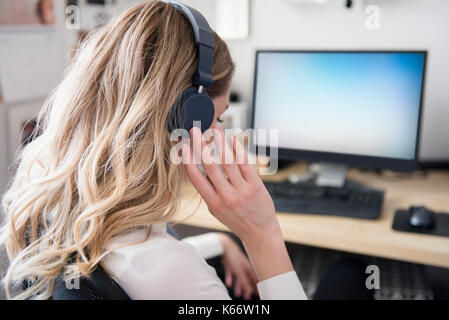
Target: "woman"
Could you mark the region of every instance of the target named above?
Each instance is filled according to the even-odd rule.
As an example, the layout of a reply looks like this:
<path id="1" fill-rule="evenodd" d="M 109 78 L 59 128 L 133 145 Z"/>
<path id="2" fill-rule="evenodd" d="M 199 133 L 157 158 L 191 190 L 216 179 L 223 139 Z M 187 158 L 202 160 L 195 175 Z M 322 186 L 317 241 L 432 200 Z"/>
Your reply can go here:
<path id="1" fill-rule="evenodd" d="M 196 66 L 197 54 L 191 26 L 178 10 L 164 2 L 152 1 L 132 8 L 88 39 L 79 51 L 65 78 L 48 100 L 40 116 L 41 135 L 23 149 L 14 181 L 4 198 L 3 205 L 7 216 L 0 240 L 6 244 L 11 263 L 5 278 L 8 297 L 42 299 L 50 298 L 55 278 L 62 272 L 89 275 L 100 263 L 132 299 L 229 299 L 228 293 L 212 269 L 190 244 L 178 241 L 166 233 L 166 224 L 176 213 L 180 197 L 180 189 L 186 173 L 208 205 L 211 212 L 243 241 L 256 275 L 261 298 L 306 298 L 287 253 L 275 214 L 273 203 L 262 183 L 248 163 L 224 165 L 228 179 L 214 162 L 202 161 L 209 179 L 204 177 L 196 164 L 176 165 L 170 161 L 171 144 L 167 124 L 170 111 L 182 91 L 190 86 Z M 227 107 L 234 66 L 225 43 L 215 34 L 215 44 L 213 74 L 214 84 L 208 91 L 215 105 L 215 122 Z M 14 286 L 21 286 L 25 280 L 28 286 L 24 292 L 14 293 Z M 187 164 L 191 148 L 184 145 L 182 155 Z M 192 129 L 192 137 L 201 139 L 201 132 Z M 195 151 L 208 148 L 205 142 L 200 146 L 195 146 Z M 241 146 L 234 141 L 234 150 L 241 153 Z M 217 131 L 217 141 L 223 141 L 222 131 Z"/>

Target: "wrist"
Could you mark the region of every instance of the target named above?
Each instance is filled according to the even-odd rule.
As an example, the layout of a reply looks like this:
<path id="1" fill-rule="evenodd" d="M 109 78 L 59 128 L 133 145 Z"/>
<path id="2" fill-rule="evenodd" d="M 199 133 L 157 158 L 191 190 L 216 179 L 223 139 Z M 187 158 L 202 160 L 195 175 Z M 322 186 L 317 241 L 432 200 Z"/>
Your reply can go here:
<path id="1" fill-rule="evenodd" d="M 267 229 L 266 228 L 264 233 L 252 234 L 252 236 L 246 238 L 243 242 L 258 279 L 258 281 L 262 281 L 278 275 L 293 271 L 294 269 L 287 251 L 279 225 L 277 224 Z"/>
<path id="2" fill-rule="evenodd" d="M 282 233 L 279 227 L 274 226 L 271 228 L 262 230 L 260 233 L 254 233 L 245 237 L 242 241 L 244 245 L 246 250 L 256 254 L 264 252 L 277 252 L 282 251 L 285 247 L 285 243 L 283 239 Z"/>
<path id="3" fill-rule="evenodd" d="M 274 219 L 272 222 L 262 227 L 258 227 L 251 230 L 251 229 L 246 230 L 245 234 L 240 237 L 245 246 L 254 247 L 252 246 L 263 245 L 274 242 L 279 241 L 283 242 L 283 238 L 281 230 L 277 219 Z"/>

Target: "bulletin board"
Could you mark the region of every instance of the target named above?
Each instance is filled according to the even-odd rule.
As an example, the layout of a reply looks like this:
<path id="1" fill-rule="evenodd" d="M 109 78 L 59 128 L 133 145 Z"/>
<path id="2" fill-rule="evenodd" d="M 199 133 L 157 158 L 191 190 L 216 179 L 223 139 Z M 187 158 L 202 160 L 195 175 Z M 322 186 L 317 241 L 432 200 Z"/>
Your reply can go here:
<path id="1" fill-rule="evenodd" d="M 0 30 L 6 28 L 11 29 L 25 27 L 53 26 L 56 20 L 54 6 L 54 0 L 0 0 Z"/>

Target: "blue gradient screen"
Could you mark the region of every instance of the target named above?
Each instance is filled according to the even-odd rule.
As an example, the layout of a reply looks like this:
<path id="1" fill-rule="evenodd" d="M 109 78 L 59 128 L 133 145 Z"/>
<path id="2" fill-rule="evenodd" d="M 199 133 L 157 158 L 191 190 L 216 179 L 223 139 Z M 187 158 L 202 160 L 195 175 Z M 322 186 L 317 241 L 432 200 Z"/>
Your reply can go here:
<path id="1" fill-rule="evenodd" d="M 412 160 L 415 158 L 419 120 L 425 57 L 424 53 L 400 52 L 386 53 L 372 52 L 259 52 L 255 93 L 254 129 L 279 129 L 279 147 L 293 149 Z"/>

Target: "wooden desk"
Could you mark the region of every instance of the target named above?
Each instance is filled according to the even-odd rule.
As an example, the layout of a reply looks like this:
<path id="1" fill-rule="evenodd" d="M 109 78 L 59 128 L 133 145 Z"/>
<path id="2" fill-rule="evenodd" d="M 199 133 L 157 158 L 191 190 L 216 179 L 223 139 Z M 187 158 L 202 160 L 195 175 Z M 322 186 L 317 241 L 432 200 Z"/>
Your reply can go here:
<path id="1" fill-rule="evenodd" d="M 423 205 L 433 210 L 449 212 L 449 172 L 435 170 L 429 172 L 426 177 L 413 177 L 401 179 L 382 176 L 369 172 L 362 172 L 356 169 L 352 169 L 347 172 L 349 178 L 375 188 L 379 188 L 385 190 L 385 197 L 383 209 L 380 219 L 375 221 L 328 216 L 293 214 L 286 214 L 278 213 L 278 217 L 285 240 L 289 242 L 350 252 L 425 264 L 449 268 L 449 238 L 394 231 L 391 227 L 394 213 L 399 208 L 407 208 L 412 205 Z M 179 223 L 218 230 L 228 231 L 228 229 L 212 216 L 192 185 L 185 186 L 180 212 L 174 222 Z M 298 164 L 265 180 L 284 180 L 291 173 L 305 170 L 304 166 Z"/>

